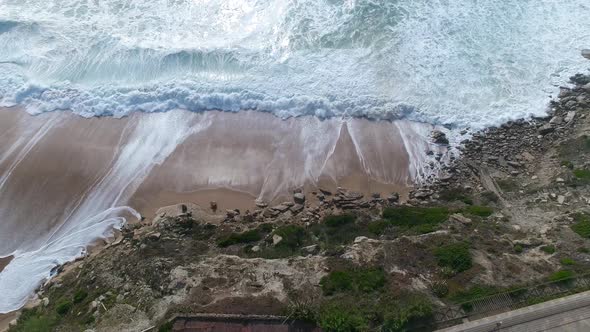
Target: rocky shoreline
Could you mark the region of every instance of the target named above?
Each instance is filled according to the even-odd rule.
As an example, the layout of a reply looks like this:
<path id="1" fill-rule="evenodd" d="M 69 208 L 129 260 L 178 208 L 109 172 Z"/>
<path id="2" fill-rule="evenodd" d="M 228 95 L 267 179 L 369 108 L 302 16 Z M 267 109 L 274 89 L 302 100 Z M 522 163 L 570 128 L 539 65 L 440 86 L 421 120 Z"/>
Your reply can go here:
<path id="1" fill-rule="evenodd" d="M 306 195 L 300 190 L 294 191 L 292 200 L 271 206 L 264 202 L 257 202 L 255 211 L 228 210 L 219 215 L 216 201 L 205 207 L 185 203 L 160 209 L 154 219 L 127 225 L 120 235 L 99 252 L 85 259 L 68 265 L 63 273 L 46 284 L 38 293 L 39 306 L 22 314 L 9 331 L 25 331 L 38 321 L 56 330 L 122 331 L 173 330 L 167 319 L 178 313 L 281 315 L 310 321 L 329 331 L 337 317 L 343 329 L 361 330 L 365 327 L 388 326 L 410 328 L 415 322 L 429 319 L 434 310 L 513 287 L 551 279 L 557 273 L 583 274 L 590 270 L 590 124 L 590 75 L 575 75 L 570 88 L 563 88 L 547 117 L 513 121 L 472 134 L 471 138 L 462 142 L 460 158 L 451 158 L 436 181 L 413 190 L 407 200 L 395 192 L 383 198 L 378 193 L 369 197 L 341 188 L 333 192 L 323 189 Z M 433 132 L 433 143 L 444 146 L 449 143 L 442 132 Z"/>

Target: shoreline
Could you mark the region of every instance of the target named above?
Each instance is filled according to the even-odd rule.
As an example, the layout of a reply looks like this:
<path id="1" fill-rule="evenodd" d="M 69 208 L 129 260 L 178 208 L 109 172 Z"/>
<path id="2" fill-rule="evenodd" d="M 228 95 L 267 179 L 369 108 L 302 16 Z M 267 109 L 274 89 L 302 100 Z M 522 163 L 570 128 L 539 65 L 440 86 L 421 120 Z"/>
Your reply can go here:
<path id="1" fill-rule="evenodd" d="M 527 186 L 538 187 L 547 201 L 538 201 L 559 212 L 588 205 L 583 196 L 563 194 L 565 180 L 558 180 L 565 167 L 548 156 L 557 143 L 574 138 L 588 125 L 586 109 L 590 107 L 589 100 L 583 87 L 562 90 L 558 101 L 552 103 L 553 111 L 546 117 L 513 121 L 475 133 L 470 140 L 463 142 L 462 156 L 443 168 L 441 178 L 431 185 L 418 186 L 410 192 L 408 201 L 390 200 L 386 197 L 362 197 L 346 189 L 336 190 L 320 200 L 317 208 L 312 203 L 320 194 L 305 190 L 305 203 L 302 212 L 294 212 L 291 205 L 263 208 L 253 214 L 228 211 L 237 207 L 223 206 L 210 220 L 224 231 L 242 232 L 261 223 L 305 225 L 320 223 L 323 218 L 332 214 L 350 211 L 375 218 L 373 211 L 393 206 L 416 207 L 442 206 L 462 209 L 475 203 L 465 203 L 461 195 L 475 196 L 479 203 L 487 201 L 496 211 L 483 220 L 474 215 L 453 214 L 443 230 L 408 238 L 428 246 L 429 239 L 446 236 L 462 241 L 470 237 L 478 256 L 474 259 L 482 275 L 474 278 L 475 282 L 494 281 L 503 286 L 533 278 L 542 279 L 545 271 L 555 270 L 556 264 L 551 259 L 559 261 L 560 255 L 539 258 L 537 246 L 553 244 L 553 234 L 545 229 L 557 226 L 551 224 L 556 212 L 529 215 L 520 211 L 528 205 L 530 197 L 520 198 Z M 161 209 L 167 213 L 155 217 L 154 223 L 141 223 L 129 230 L 125 230 L 121 242 L 112 246 L 110 250 L 137 253 L 161 241 L 165 243 L 175 242 L 181 254 L 182 244 L 169 240 L 179 236 L 174 230 L 174 225 L 183 223 L 187 216 L 179 205 Z M 509 251 L 497 257 L 486 247 L 495 233 L 488 233 L 487 225 L 493 225 L 509 238 Z M 422 271 L 413 266 L 393 265 L 397 268 L 408 268 L 397 281 L 409 289 L 415 287 L 405 274 L 411 274 L 436 276 L 437 270 Z M 498 275 L 489 275 L 497 263 L 521 265 L 522 275 L 513 275 L 513 271 L 503 268 Z M 380 243 L 396 243 L 388 239 L 365 239 L 354 239 L 353 249 Z M 157 200 L 183 202 L 195 192 L 178 195 L 164 192 Z M 188 210 L 193 217 L 211 214 L 205 198 L 201 207 L 188 206 Z M 111 261 L 104 248 L 92 254 L 89 264 L 99 264 L 101 259 Z M 356 262 L 372 252 L 356 252 L 352 249 L 342 255 Z M 234 263 L 242 253 L 234 249 L 217 249 L 216 254 L 231 255 Z M 559 250 L 574 252 L 579 241 L 572 244 L 559 243 Z M 522 187 L 522 193 L 498 183 L 509 180 Z M 511 246 L 524 246 L 524 253 L 514 253 Z M 308 257 L 316 259 L 323 256 L 313 251 Z M 536 174 L 542 165 L 549 174 Z M 155 193 L 159 190 L 141 188 L 147 193 Z M 455 192 L 456 197 L 445 197 L 449 191 Z M 147 199 L 141 203 L 148 207 L 151 203 Z M 164 255 L 176 255 L 167 251 L 158 253 Z M 538 240 L 534 243 L 525 236 L 530 236 Z M 474 232 L 471 226 L 475 222 L 477 226 Z M 494 248 L 500 243 L 491 241 Z M 239 202 L 241 198 L 227 200 Z M 487 196 L 498 198 L 489 201 Z M 178 158 L 176 166 L 184 159 Z M 221 197 L 228 194 L 220 192 Z M 252 287 L 257 289 L 265 285 Z"/>

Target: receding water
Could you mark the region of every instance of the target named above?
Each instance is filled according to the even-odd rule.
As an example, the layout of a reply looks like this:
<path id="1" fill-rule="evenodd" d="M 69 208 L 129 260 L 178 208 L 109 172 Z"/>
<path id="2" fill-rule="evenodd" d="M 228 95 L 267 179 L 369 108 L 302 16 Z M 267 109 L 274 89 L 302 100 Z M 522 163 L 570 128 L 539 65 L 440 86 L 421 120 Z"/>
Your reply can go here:
<path id="1" fill-rule="evenodd" d="M 512 0 L 490 1 L 461 0 L 57 0 L 0 0 L 0 105 L 24 104 L 31 113 L 68 109 L 85 116 L 108 115 L 123 116 L 137 110 L 149 112 L 183 108 L 195 111 L 218 109 L 230 111 L 249 109 L 271 112 L 283 117 L 311 114 L 323 117 L 340 115 L 379 118 L 407 117 L 435 123 L 479 127 L 526 115 L 543 113 L 550 94 L 572 74 L 586 68 L 579 50 L 590 45 L 590 4 L 584 0 Z"/>

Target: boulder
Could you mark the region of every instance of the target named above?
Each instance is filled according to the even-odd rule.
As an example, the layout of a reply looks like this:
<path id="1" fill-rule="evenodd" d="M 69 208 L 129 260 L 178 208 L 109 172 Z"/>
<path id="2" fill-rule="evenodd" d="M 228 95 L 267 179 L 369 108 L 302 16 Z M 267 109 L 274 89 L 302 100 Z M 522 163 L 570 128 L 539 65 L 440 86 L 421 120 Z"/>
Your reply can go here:
<path id="1" fill-rule="evenodd" d="M 574 111 L 569 111 L 566 116 L 564 120 L 567 123 L 571 122 L 575 117 L 576 116 L 576 112 Z M 590 84 L 589 85 L 590 87 Z"/>
<path id="2" fill-rule="evenodd" d="M 276 245 L 280 243 L 283 239 L 282 237 L 276 234 L 274 234 L 272 238 L 273 244 L 273 245 L 277 246 Z"/>
<path id="3" fill-rule="evenodd" d="M 399 202 L 400 196 L 398 193 L 393 193 L 386 199 L 391 203 L 395 203 Z"/>
<path id="4" fill-rule="evenodd" d="M 434 130 L 432 133 L 433 142 L 437 144 L 449 144 L 449 141 L 447 137 L 446 138 L 446 134 L 438 130 Z"/>
<path id="5" fill-rule="evenodd" d="M 542 126 L 538 129 L 539 134 L 544 136 L 555 131 L 555 128 L 549 124 L 546 124 Z"/>
<path id="6" fill-rule="evenodd" d="M 454 214 L 449 217 L 450 220 L 459 222 L 463 224 L 468 224 L 472 223 L 472 220 L 462 215 L 463 214 L 458 214 Z"/>
<path id="7" fill-rule="evenodd" d="M 296 204 L 290 208 L 290 211 L 294 214 L 296 214 L 300 212 L 304 209 L 304 206 L 301 204 Z"/>
<path id="8" fill-rule="evenodd" d="M 582 56 L 588 59 L 590 59 L 590 49 L 586 49 L 582 50 L 581 55 L 582 53 Z"/>
<path id="9" fill-rule="evenodd" d="M 304 194 L 302 193 L 295 193 L 293 196 L 294 202 L 297 204 L 304 204 L 306 199 Z"/>

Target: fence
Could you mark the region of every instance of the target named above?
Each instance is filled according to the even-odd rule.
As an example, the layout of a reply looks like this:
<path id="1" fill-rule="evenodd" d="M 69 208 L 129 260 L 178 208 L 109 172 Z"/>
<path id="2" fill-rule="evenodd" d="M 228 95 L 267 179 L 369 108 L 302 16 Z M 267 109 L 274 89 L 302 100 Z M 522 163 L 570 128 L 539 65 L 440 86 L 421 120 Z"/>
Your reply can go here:
<path id="1" fill-rule="evenodd" d="M 472 320 L 521 308 L 527 306 L 572 294 L 590 290 L 590 274 L 587 274 L 579 276 L 566 278 L 550 282 L 512 290 L 450 306 L 436 310 L 433 318 L 437 328 L 442 328 L 452 326 L 460 323 L 466 319 Z"/>

